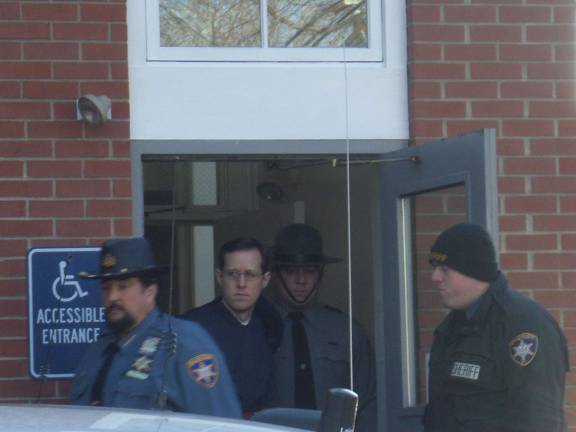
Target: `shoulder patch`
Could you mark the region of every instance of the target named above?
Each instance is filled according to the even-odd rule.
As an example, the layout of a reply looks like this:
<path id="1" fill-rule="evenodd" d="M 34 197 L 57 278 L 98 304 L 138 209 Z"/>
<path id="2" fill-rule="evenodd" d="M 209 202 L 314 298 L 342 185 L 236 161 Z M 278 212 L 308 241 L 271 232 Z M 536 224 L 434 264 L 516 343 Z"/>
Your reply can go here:
<path id="1" fill-rule="evenodd" d="M 217 362 L 215 356 L 211 354 L 200 354 L 189 359 L 186 364 L 190 377 L 198 384 L 206 388 L 213 388 L 219 380 L 219 371 Z"/>
<path id="2" fill-rule="evenodd" d="M 525 332 L 518 335 L 509 342 L 509 353 L 512 360 L 517 364 L 524 367 L 530 364 L 537 355 L 539 344 L 538 336 L 532 333 Z"/>

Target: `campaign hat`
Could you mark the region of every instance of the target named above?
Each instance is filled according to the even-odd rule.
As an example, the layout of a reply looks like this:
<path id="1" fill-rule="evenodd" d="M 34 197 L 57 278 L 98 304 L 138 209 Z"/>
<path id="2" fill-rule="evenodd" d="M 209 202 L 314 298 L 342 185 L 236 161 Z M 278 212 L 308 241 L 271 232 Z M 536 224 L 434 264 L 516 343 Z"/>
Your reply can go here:
<path id="1" fill-rule="evenodd" d="M 322 237 L 319 231 L 315 228 L 309 225 L 301 223 L 295 223 L 284 227 L 276 236 L 273 254 L 273 265 L 280 267 L 295 267 L 318 266 L 340 262 L 341 258 L 332 257 L 324 255 Z"/>

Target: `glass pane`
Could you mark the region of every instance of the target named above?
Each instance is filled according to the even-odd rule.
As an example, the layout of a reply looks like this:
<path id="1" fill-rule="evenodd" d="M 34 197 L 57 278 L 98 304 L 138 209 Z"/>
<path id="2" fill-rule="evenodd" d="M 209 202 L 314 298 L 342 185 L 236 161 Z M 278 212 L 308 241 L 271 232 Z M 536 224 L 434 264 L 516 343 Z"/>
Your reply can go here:
<path id="1" fill-rule="evenodd" d="M 260 0 L 160 0 L 159 4 L 160 12 L 160 46 L 165 47 L 261 47 Z"/>
<path id="2" fill-rule="evenodd" d="M 427 403 L 427 361 L 433 338 L 433 332 L 448 312 L 441 304 L 439 294 L 430 279 L 431 267 L 428 261 L 430 248 L 438 235 L 453 224 L 466 221 L 466 196 L 463 184 L 409 197 L 412 224 L 411 235 L 412 255 L 413 295 L 405 297 L 410 304 L 404 305 L 405 312 L 403 318 L 406 322 L 404 327 L 413 330 L 403 338 L 403 350 L 406 358 L 404 375 L 405 379 L 405 406 L 418 406 Z"/>
<path id="3" fill-rule="evenodd" d="M 367 26 L 367 9 L 365 0 L 268 0 L 268 31 L 269 47 L 326 47 L 330 48 L 339 47 L 368 47 Z"/>

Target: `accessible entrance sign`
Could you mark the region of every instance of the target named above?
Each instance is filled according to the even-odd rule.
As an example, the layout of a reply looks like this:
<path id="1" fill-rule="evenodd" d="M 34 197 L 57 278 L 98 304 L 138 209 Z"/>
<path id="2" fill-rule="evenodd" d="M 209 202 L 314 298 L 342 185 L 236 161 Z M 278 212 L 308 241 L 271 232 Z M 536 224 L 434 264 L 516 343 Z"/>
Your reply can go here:
<path id="1" fill-rule="evenodd" d="M 100 294 L 100 281 L 79 279 L 77 274 L 82 271 L 96 271 L 99 267 L 100 247 L 80 247 L 76 248 L 34 248 L 29 250 L 27 263 L 28 279 L 29 358 L 29 372 L 34 379 L 52 379 L 71 378 L 86 348 L 98 338 L 104 327 L 105 317 Z"/>

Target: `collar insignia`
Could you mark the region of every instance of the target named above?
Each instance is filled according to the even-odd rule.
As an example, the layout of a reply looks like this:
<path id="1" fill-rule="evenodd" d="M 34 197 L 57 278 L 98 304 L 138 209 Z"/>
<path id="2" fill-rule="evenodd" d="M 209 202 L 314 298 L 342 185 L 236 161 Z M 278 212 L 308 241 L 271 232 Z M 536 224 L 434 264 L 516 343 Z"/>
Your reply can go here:
<path id="1" fill-rule="evenodd" d="M 518 335 L 509 342 L 509 353 L 512 360 L 517 364 L 524 367 L 530 364 L 536 356 L 539 345 L 538 336 L 534 334 L 525 332 Z"/>
<path id="2" fill-rule="evenodd" d="M 219 378 L 219 374 L 218 365 L 215 356 L 211 354 L 201 354 L 191 358 L 186 362 L 186 366 L 191 377 L 196 383 L 206 388 L 213 388 L 216 384 Z"/>

